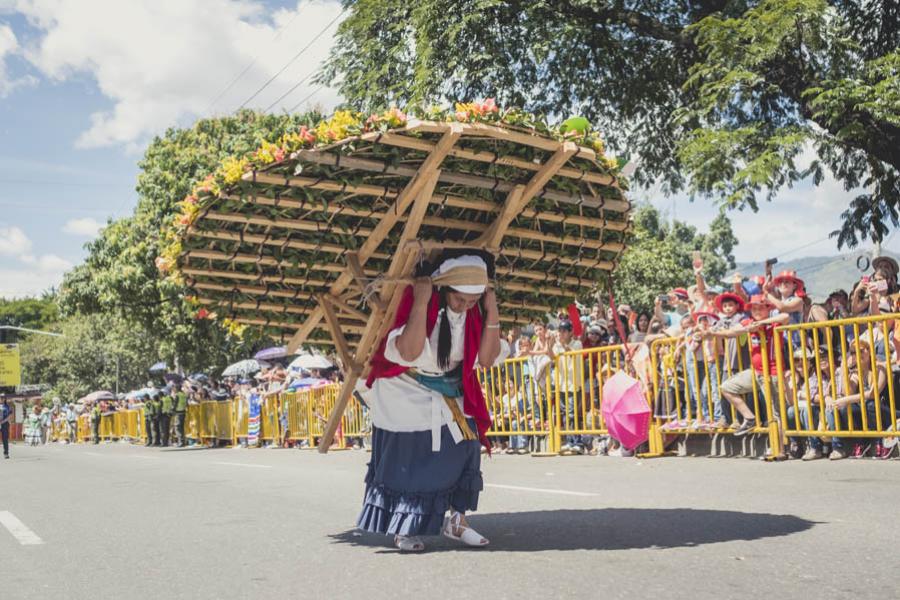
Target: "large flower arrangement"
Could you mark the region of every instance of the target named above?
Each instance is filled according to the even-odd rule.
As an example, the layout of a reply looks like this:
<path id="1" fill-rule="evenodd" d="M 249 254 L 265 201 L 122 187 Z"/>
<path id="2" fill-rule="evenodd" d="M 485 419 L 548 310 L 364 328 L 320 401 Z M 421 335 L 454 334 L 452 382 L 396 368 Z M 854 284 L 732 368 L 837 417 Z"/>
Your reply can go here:
<path id="1" fill-rule="evenodd" d="M 359 154 L 360 150 L 354 141 L 364 134 L 397 130 L 406 126 L 413 114 L 423 121 L 491 124 L 562 141 L 569 140 L 594 151 L 594 157 L 580 169 L 619 177 L 617 162 L 605 156 L 602 138 L 580 117 L 552 126 L 539 116 L 514 108 L 501 110 L 491 98 L 479 102 L 458 103 L 451 107 L 416 108 L 405 112 L 395 108 L 368 115 L 342 109 L 314 126 L 304 126 L 274 142 L 265 142 L 246 156 L 228 158 L 179 203 L 179 209 L 166 232 L 167 244 L 156 262 L 159 271 L 180 284 L 188 283 L 179 267 L 192 242 L 189 233 L 209 208 L 240 213 L 246 206 L 246 197 L 255 194 L 279 194 L 268 189 L 262 191 L 244 176 L 250 172 L 260 172 L 325 177 L 352 185 L 360 183 L 381 183 L 388 189 L 397 183 L 386 170 L 383 174 L 353 173 L 335 166 L 307 164 L 291 159 L 300 150 L 323 149 L 341 143 L 338 153 Z M 381 200 L 362 200 L 350 194 L 339 197 L 342 208 L 336 211 L 328 204 L 339 202 L 334 197 L 302 187 L 292 192 L 320 207 L 320 220 L 329 226 L 329 232 L 316 238 L 319 243 L 331 242 L 337 247 L 356 248 L 367 231 L 360 226 L 361 220 L 347 217 L 372 211 Z M 460 173 L 488 177 L 499 182 L 521 179 L 522 171 L 501 162 L 485 164 L 481 171 L 473 172 L 471 164 L 448 157 L 443 167 Z M 311 278 L 310 263 L 324 259 L 318 251 L 290 253 L 285 247 L 272 249 L 272 257 L 280 263 L 287 262 L 307 279 Z M 401 169 L 425 156 L 413 150 L 382 150 L 377 157 L 389 167 Z M 534 202 L 535 210 L 576 215 L 583 214 L 581 207 L 573 209 L 550 198 L 541 197 Z M 577 179 L 554 179 L 554 187 L 561 194 L 579 195 L 585 189 Z M 564 217 L 548 238 L 584 235 L 584 231 Z M 521 160 L 541 162 L 534 149 L 524 146 L 505 148 L 503 152 Z M 263 214 L 268 218 L 297 219 L 297 214 L 276 205 Z M 445 213 L 459 221 L 483 219 L 482 215 L 461 209 L 454 213 Z M 548 252 L 543 242 L 528 242 L 521 246 L 525 250 Z M 570 264 L 563 271 L 563 277 L 583 276 Z M 546 296 L 535 295 L 538 312 L 545 309 Z M 491 199 L 491 191 L 476 191 L 474 199 Z M 233 247 L 224 242 L 213 242 L 212 246 L 231 252 Z M 448 184 L 442 191 L 453 194 L 458 188 Z M 488 149 L 472 144 L 468 149 L 476 152 Z M 516 301 L 526 305 L 529 300 L 520 294 Z M 244 269 L 252 269 L 254 265 L 238 265 Z M 578 249 L 577 256 L 582 258 L 584 249 Z M 626 183 L 619 178 L 619 187 L 624 188 Z"/>

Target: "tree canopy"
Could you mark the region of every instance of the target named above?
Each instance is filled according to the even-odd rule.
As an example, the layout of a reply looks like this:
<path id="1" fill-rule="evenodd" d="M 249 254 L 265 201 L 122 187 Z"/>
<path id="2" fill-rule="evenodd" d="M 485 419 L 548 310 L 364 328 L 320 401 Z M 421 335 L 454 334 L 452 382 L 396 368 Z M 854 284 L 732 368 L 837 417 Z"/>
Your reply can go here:
<path id="1" fill-rule="evenodd" d="M 240 156 L 257 149 L 263 142 L 276 140 L 286 133 L 318 119 L 318 114 L 288 115 L 266 115 L 250 111 L 241 111 L 231 116 L 200 120 L 189 128 L 173 128 L 152 141 L 139 164 L 141 170 L 137 181 L 138 203 L 132 216 L 108 223 L 97 239 L 90 243 L 86 260 L 66 274 L 60 293 L 60 305 L 64 315 L 86 314 L 90 315 L 107 314 L 120 316 L 133 325 L 131 336 L 143 337 L 159 351 L 149 358 L 155 360 L 158 356 L 173 361 L 176 357 L 185 369 L 207 369 L 211 366 L 222 367 L 235 355 L 251 352 L 260 343 L 250 331 L 244 339 L 235 338 L 214 321 L 196 318 L 197 309 L 185 297 L 183 288 L 169 280 L 160 278 L 155 262 L 165 244 L 164 231 L 176 215 L 179 202 L 227 156 Z"/>
<path id="2" fill-rule="evenodd" d="M 541 1 L 497 0 L 425 0 L 413 3 L 397 0 L 344 0 L 350 14 L 340 25 L 335 46 L 318 80 L 336 83 L 350 104 L 372 109 L 392 104 L 439 102 L 459 97 L 494 96 L 502 103 L 556 116 L 585 115 L 606 135 L 610 148 L 640 161 L 635 178 L 640 185 L 660 180 L 666 193 L 684 190 L 731 207 L 757 209 L 760 201 L 807 177 L 820 183 L 826 167 L 849 189 L 864 188 L 847 209 L 837 243 L 851 247 L 866 239 L 881 240 L 890 228 L 900 225 L 900 5 L 888 0 L 580 0 Z M 809 148 L 817 158 L 809 164 L 801 164 Z"/>
<path id="3" fill-rule="evenodd" d="M 617 302 L 630 304 L 636 309 L 651 311 L 656 296 L 677 287 L 682 287 L 693 281 L 692 252 L 700 251 L 704 261 L 703 273 L 708 285 L 720 285 L 727 271 L 735 267 L 733 251 L 738 242 L 732 231 L 731 222 L 725 214 L 721 213 L 712 221 L 708 232 L 702 233 L 692 226 L 680 221 L 666 222 L 658 210 L 650 205 L 642 205 L 634 212 L 634 227 L 626 250 L 614 275 Z"/>

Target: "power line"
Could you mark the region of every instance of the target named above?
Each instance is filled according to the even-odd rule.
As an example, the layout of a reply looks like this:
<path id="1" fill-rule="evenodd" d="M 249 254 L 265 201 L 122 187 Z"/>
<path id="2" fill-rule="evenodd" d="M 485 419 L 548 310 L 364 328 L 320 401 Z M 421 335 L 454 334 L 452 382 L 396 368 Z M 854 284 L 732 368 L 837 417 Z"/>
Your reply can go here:
<path id="1" fill-rule="evenodd" d="M 316 71 L 312 71 L 304 77 L 272 103 L 263 111 L 268 112 L 282 100 L 289 95 L 313 75 Z"/>
<path id="2" fill-rule="evenodd" d="M 243 108 L 263 91 L 308 49 L 335 23 L 344 15 L 347 9 L 346 8 L 333 19 L 305 46 L 296 54 L 276 73 L 268 80 L 246 100 L 238 107 L 238 111 Z"/>
<path id="3" fill-rule="evenodd" d="M 11 184 L 34 185 L 53 185 L 64 186 L 113 187 L 128 185 L 124 183 L 100 182 L 57 181 L 38 180 L 16 179 L 0 179 L 0 183 Z"/>
<path id="4" fill-rule="evenodd" d="M 202 113 L 207 114 L 209 111 L 223 95 L 227 93 L 257 62 L 262 53 L 254 56 L 252 60 L 212 99 L 206 108 Z M 296 19 L 301 12 L 298 10 L 287 24 L 281 27 L 270 41 L 270 44 L 276 41 L 281 35 Z"/>
<path id="5" fill-rule="evenodd" d="M 311 98 L 322 89 L 323 85 L 320 85 L 316 88 L 309 94 L 301 100 L 287 112 L 292 113 L 303 104 Z"/>

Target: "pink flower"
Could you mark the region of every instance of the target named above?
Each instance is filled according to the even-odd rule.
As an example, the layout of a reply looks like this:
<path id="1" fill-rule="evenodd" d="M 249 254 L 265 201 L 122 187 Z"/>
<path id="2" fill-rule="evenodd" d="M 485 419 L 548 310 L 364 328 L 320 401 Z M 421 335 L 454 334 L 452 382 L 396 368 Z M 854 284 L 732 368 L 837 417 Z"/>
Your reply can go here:
<path id="1" fill-rule="evenodd" d="M 190 204 L 197 204 L 198 200 L 196 196 L 192 195 L 189 195 L 185 197 L 184 202 Z"/>
<path id="2" fill-rule="evenodd" d="M 274 158 L 276 162 L 280 162 L 284 160 L 285 156 L 285 151 L 283 147 L 278 147 L 273 154 Z"/>
<path id="3" fill-rule="evenodd" d="M 484 113 L 498 112 L 499 109 L 495 102 L 494 98 L 486 98 L 483 102 L 480 107 L 481 111 Z"/>
<path id="4" fill-rule="evenodd" d="M 196 317 L 198 320 L 207 318 L 209 316 L 209 312 L 208 310 L 204 308 L 200 308 L 196 313 Z"/>
<path id="5" fill-rule="evenodd" d="M 465 122 L 468 121 L 468 113 L 465 111 L 456 111 L 456 119 L 461 122 Z"/>
<path id="6" fill-rule="evenodd" d="M 302 141 L 306 143 L 311 144 L 315 142 L 315 136 L 306 126 L 302 126 L 299 131 L 299 135 Z"/>
<path id="7" fill-rule="evenodd" d="M 169 266 L 168 260 L 161 256 L 158 256 L 155 260 L 155 265 L 160 272 L 165 272 L 168 270 Z"/>
<path id="8" fill-rule="evenodd" d="M 177 219 L 177 224 L 180 225 L 187 226 L 191 225 L 192 221 L 192 220 L 190 216 L 191 215 L 183 214 Z"/>

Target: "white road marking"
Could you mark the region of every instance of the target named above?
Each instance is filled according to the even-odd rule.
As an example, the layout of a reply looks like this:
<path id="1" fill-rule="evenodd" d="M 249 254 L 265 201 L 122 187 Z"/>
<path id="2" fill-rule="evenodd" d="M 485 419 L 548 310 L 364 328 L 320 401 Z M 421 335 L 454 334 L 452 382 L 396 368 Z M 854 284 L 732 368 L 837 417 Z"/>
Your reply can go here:
<path id="1" fill-rule="evenodd" d="M 487 487 L 512 490 L 564 495 L 586 497 L 593 497 L 599 495 L 594 493 L 554 489 L 528 487 L 497 484 L 483 484 Z"/>
<path id="2" fill-rule="evenodd" d="M 234 462 L 215 462 L 212 464 L 235 466 L 249 467 L 258 468 L 262 468 L 269 469 L 274 468 L 270 465 L 265 465 L 244 463 Z"/>
<path id="3" fill-rule="evenodd" d="M 42 539 L 38 536 L 9 511 L 0 511 L 0 522 L 17 540 L 22 545 L 39 545 L 44 543 Z"/>

